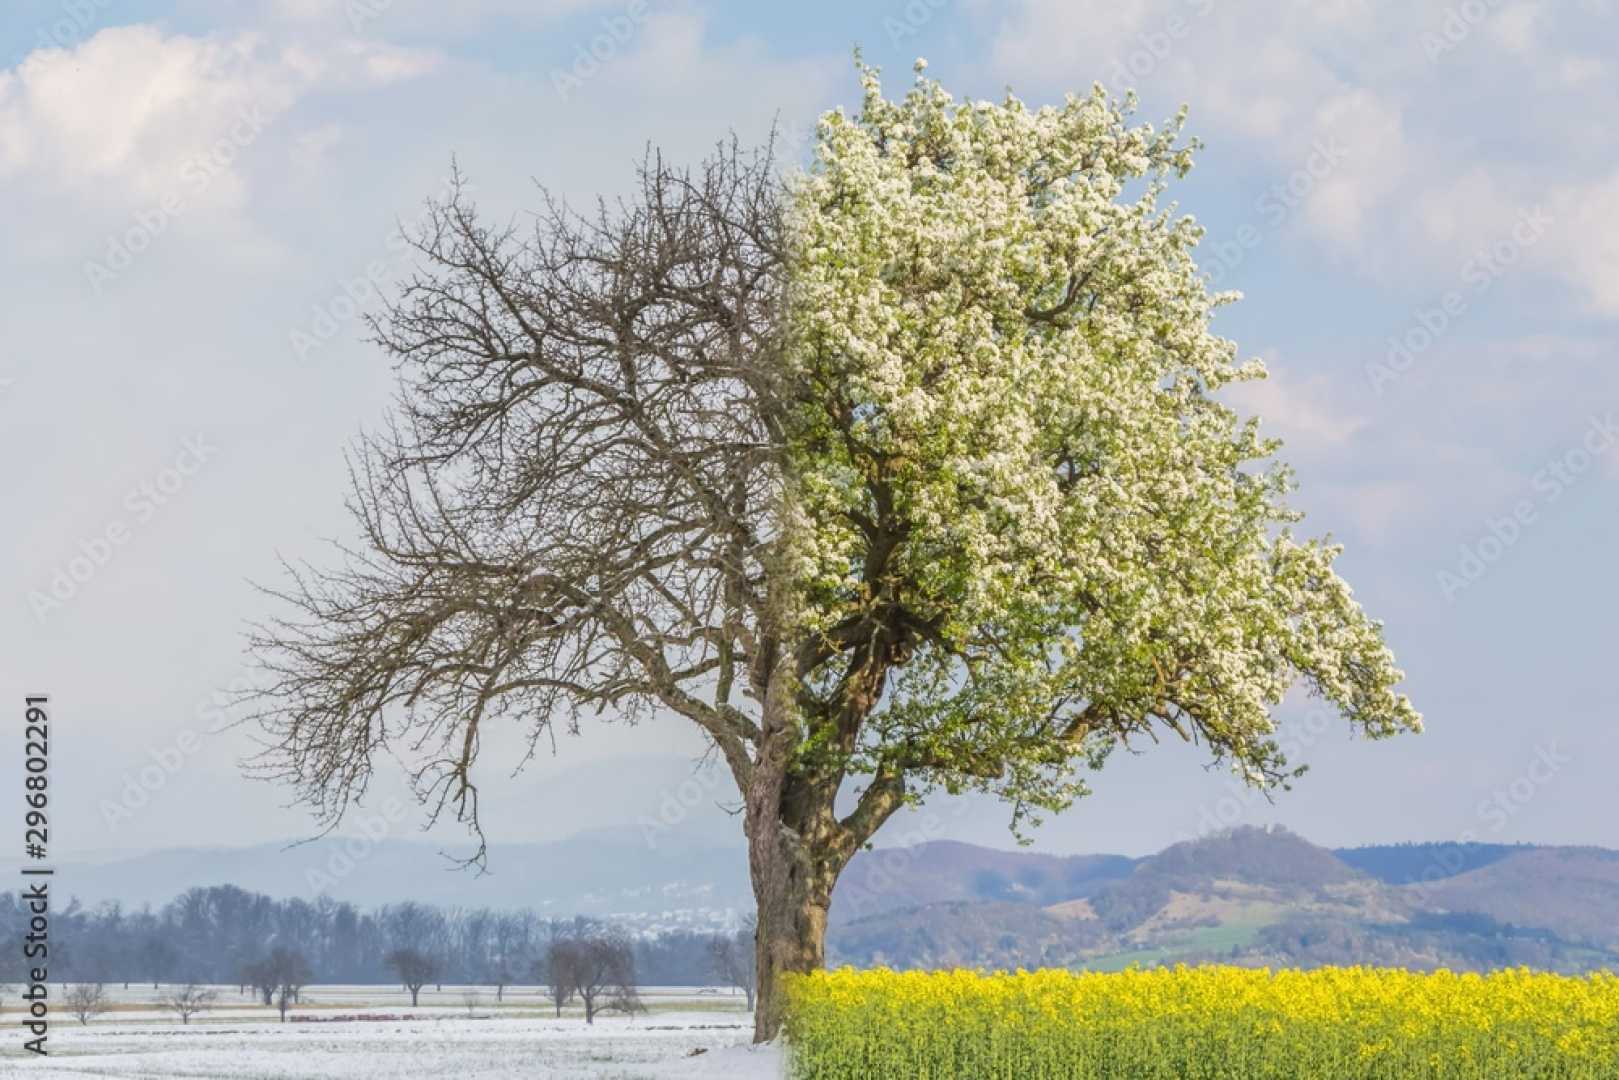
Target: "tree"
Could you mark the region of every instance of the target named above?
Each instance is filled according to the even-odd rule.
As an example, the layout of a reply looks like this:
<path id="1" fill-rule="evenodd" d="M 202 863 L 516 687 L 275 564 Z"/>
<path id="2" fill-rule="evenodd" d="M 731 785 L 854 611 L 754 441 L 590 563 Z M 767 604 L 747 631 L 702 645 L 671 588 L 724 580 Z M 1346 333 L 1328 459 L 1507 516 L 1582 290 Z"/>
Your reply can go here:
<path id="1" fill-rule="evenodd" d="M 245 984 L 253 987 L 261 1003 L 266 1006 L 272 1005 L 278 983 L 277 976 L 269 961 L 265 960 L 244 965 L 241 970 L 241 978 Z"/>
<path id="2" fill-rule="evenodd" d="M 164 994 L 160 1000 L 166 1008 L 177 1013 L 182 1020 L 183 1025 L 188 1025 L 191 1016 L 209 1010 L 217 999 L 217 993 L 211 989 L 194 983 L 188 983 L 182 986 L 176 987 Z"/>
<path id="3" fill-rule="evenodd" d="M 527 963 L 533 929 L 533 917 L 531 912 L 504 912 L 495 919 L 492 945 L 493 952 L 488 965 L 488 978 L 497 987 L 497 1002 L 502 1001 L 505 987 L 512 982 Z"/>
<path id="4" fill-rule="evenodd" d="M 398 948 L 385 955 L 384 964 L 395 972 L 404 988 L 410 992 L 413 1007 L 417 1006 L 420 989 L 434 978 L 437 965 L 433 958 L 427 954 L 413 948 Z"/>
<path id="5" fill-rule="evenodd" d="M 313 979 L 313 972 L 302 953 L 283 947 L 276 947 L 264 963 L 265 970 L 263 976 L 272 989 L 275 1004 L 279 1011 L 281 1022 L 285 1023 L 290 1004 L 297 1001 L 303 987 Z"/>
<path id="6" fill-rule="evenodd" d="M 727 984 L 743 991 L 749 1012 L 755 1008 L 755 941 L 756 925 L 751 921 L 741 930 L 733 934 L 713 935 L 708 944 L 708 953 L 712 970 L 716 976 Z"/>
<path id="7" fill-rule="evenodd" d="M 564 1007 L 573 1000 L 577 980 L 575 952 L 575 943 L 565 936 L 553 935 L 543 955 L 535 961 L 533 973 L 536 980 L 546 985 L 549 998 L 554 1005 L 556 1018 L 560 1018 Z"/>
<path id="8" fill-rule="evenodd" d="M 90 1019 L 106 1011 L 108 1004 L 103 984 L 98 983 L 78 983 L 70 986 L 65 990 L 64 1003 L 68 1010 L 80 1021 L 81 1025 L 87 1025 Z"/>
<path id="9" fill-rule="evenodd" d="M 875 72 L 864 68 L 862 111 L 823 117 L 814 168 L 783 187 L 769 155 L 726 147 L 695 173 L 647 159 L 636 200 L 583 218 L 551 203 L 531 235 L 482 223 L 458 183 L 413 239 L 422 267 L 369 325 L 401 371 L 401 418 L 357 444 L 350 504 L 364 538 L 325 567 L 289 567 L 285 614 L 255 629 L 251 644 L 268 676 L 256 713 L 269 742 L 259 772 L 287 783 L 328 824 L 367 789 L 376 758 L 409 749 L 431 820 L 450 811 L 482 839 L 474 764 L 488 726 L 519 719 L 534 742 L 596 716 L 680 715 L 700 728 L 736 780 L 758 914 L 756 1039 L 774 1036 L 782 1019 L 781 975 L 820 967 L 831 891 L 847 862 L 895 812 L 936 792 L 990 791 L 1008 800 L 1015 831 L 1071 804 L 1112 751 L 1175 733 L 1262 790 L 1284 787 L 1300 772 L 1280 752 L 1272 711 L 1300 680 L 1374 738 L 1421 727 L 1380 630 L 1333 569 L 1337 546 L 1294 537 L 1290 473 L 1273 459 L 1278 446 L 1218 399 L 1222 386 L 1264 374 L 1209 325 L 1228 295 L 1211 294 L 1192 257 L 1201 229 L 1159 207 L 1162 192 L 1193 163 L 1181 124 L 1132 126 L 1133 101 L 1095 92 L 1037 112 L 1018 102 L 958 102 L 923 74 L 903 100 L 885 100 Z"/>
<path id="10" fill-rule="evenodd" d="M 583 1004 L 587 1023 L 593 1024 L 596 1015 L 603 1010 L 633 1012 L 643 1009 L 635 985 L 634 945 L 623 932 L 604 928 L 595 930 L 575 940 L 572 944 L 569 967 L 573 989 Z"/>

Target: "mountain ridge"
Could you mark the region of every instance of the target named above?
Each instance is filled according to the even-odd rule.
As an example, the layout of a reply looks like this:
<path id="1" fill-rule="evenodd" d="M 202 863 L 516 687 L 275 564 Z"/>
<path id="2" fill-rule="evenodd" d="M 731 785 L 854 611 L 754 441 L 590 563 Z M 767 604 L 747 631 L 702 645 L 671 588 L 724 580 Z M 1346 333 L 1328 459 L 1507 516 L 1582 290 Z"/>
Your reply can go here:
<path id="1" fill-rule="evenodd" d="M 1419 967 L 1483 968 L 1520 963 L 1572 971 L 1616 965 L 1619 941 L 1619 850 L 1571 845 L 1396 844 L 1329 850 L 1279 827 L 1240 827 L 1176 844 L 1147 857 L 1006 850 L 949 840 L 863 851 L 851 862 L 834 894 L 828 943 L 832 961 L 896 966 L 1114 966 L 1205 960 L 1277 965 L 1377 962 Z M 618 918 L 643 930 L 733 927 L 752 903 L 741 841 L 720 844 L 704 829 L 617 825 L 588 829 L 551 842 L 491 844 L 487 875 L 448 869 L 471 849 L 413 838 L 334 836 L 302 844 L 172 848 L 116 860 L 61 864 L 57 877 L 62 892 L 89 904 L 116 899 L 127 907 L 162 904 L 191 887 L 226 883 L 279 898 L 328 896 L 367 908 L 408 899 L 439 905 L 532 908 L 543 916 L 584 914 Z"/>

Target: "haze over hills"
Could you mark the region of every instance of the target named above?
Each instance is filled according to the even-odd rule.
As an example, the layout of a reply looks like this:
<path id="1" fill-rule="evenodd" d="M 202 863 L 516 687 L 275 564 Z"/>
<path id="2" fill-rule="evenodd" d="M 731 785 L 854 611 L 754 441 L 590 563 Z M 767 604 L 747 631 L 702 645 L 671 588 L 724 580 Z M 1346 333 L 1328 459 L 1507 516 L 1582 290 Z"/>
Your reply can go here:
<path id="1" fill-rule="evenodd" d="M 1252 965 L 1376 964 L 1416 968 L 1486 969 L 1520 965 L 1566 971 L 1619 968 L 1619 852 L 1596 848 L 1425 844 L 1328 851 L 1282 829 L 1242 828 L 1174 846 L 1135 863 L 1125 876 L 1085 880 L 1068 901 L 1030 895 L 1021 904 L 990 896 L 971 903 L 944 896 L 835 925 L 829 939 L 834 962 L 901 967 L 974 966 L 1052 966 L 1116 968 L 1132 964 L 1216 961 Z"/>
<path id="2" fill-rule="evenodd" d="M 420 840 L 329 837 L 297 845 L 262 844 L 249 847 L 165 849 L 118 860 L 58 864 L 56 888 L 88 905 L 116 899 L 126 907 L 159 906 L 190 887 L 228 884 L 276 898 L 328 896 L 366 908 L 410 899 L 433 905 L 533 909 L 544 916 L 599 915 L 659 916 L 667 913 L 680 924 L 732 923 L 752 901 L 741 847 L 718 845 L 703 834 L 677 830 L 653 832 L 632 825 L 585 831 L 553 843 L 489 845 L 486 874 L 456 865 L 473 851 L 469 845 L 447 846 Z"/>
<path id="3" fill-rule="evenodd" d="M 1175 845 L 1143 860 L 1116 855 L 1053 855 L 942 841 L 859 853 L 837 887 L 828 950 L 832 962 L 903 967 L 1120 966 L 1210 960 L 1277 967 L 1356 963 L 1483 969 L 1520 964 L 1569 971 L 1619 967 L 1619 852 L 1604 849 L 1470 844 L 1409 844 L 1330 851 L 1280 828 L 1242 828 Z M 708 830 L 655 826 L 595 829 L 549 844 L 491 844 L 489 875 L 456 870 L 435 845 L 417 840 L 330 838 L 301 846 L 166 850 L 116 861 L 61 865 L 57 876 L 62 890 L 88 904 L 117 899 L 127 908 L 162 904 L 192 886 L 228 883 L 277 898 L 329 896 L 367 908 L 409 899 L 442 906 L 530 908 L 544 916 L 610 915 L 642 930 L 731 928 L 752 905 L 741 843 L 719 843 Z"/>

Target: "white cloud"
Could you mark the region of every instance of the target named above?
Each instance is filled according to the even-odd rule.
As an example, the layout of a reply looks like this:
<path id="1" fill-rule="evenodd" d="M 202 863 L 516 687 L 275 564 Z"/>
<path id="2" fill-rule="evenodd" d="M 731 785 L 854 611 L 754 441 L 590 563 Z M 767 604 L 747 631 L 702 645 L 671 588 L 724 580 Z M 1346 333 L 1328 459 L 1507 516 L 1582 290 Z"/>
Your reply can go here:
<path id="1" fill-rule="evenodd" d="M 1011 12 L 993 44 L 994 62 L 1002 69 L 1019 72 L 1021 80 L 1061 79 L 1083 88 L 1095 80 L 1115 81 L 1114 65 L 1123 63 L 1127 72 L 1132 47 L 1144 44 L 1131 38 L 1149 32 L 1148 21 L 1163 5 L 1153 0 L 1125 0 L 1104 4 L 1080 4 L 1062 0 L 1028 0 L 1008 6 L 988 0 L 973 0 L 972 6 L 978 13 L 999 13 L 1009 7 Z"/>
<path id="2" fill-rule="evenodd" d="M 1321 494 L 1331 496 L 1331 502 L 1346 514 L 1359 534 L 1368 541 L 1381 544 L 1397 539 L 1413 525 L 1432 504 L 1432 494 L 1418 481 L 1389 481 L 1324 487 Z"/>
<path id="3" fill-rule="evenodd" d="M 1345 405 L 1346 395 L 1323 374 L 1301 377 L 1278 374 L 1273 358 L 1267 357 L 1268 376 L 1263 380 L 1234 384 L 1225 392 L 1239 412 L 1260 416 L 1264 432 L 1282 438 L 1287 445 L 1311 453 L 1342 446 L 1367 425 L 1366 417 L 1350 412 Z"/>
<path id="4" fill-rule="evenodd" d="M 139 197 L 150 197 L 173 185 L 183 165 L 208 151 L 212 141 L 242 120 L 278 113 L 291 102 L 292 88 L 258 57 L 255 39 L 246 35 L 228 39 L 166 37 L 153 27 L 138 26 L 104 30 L 73 50 L 50 49 L 33 52 L 0 85 L 0 129 L 5 129 L 8 152 L 0 162 L 0 172 L 33 175 L 51 185 L 100 186 L 110 180 Z"/>
<path id="5" fill-rule="evenodd" d="M 1606 177 L 1591 183 L 1564 187 L 1554 193 L 1553 202 L 1559 226 L 1555 237 L 1541 261 L 1548 271 L 1561 274 L 1580 294 L 1591 311 L 1619 319 L 1619 170 Z"/>
<path id="6" fill-rule="evenodd" d="M 1611 77 L 1612 66 L 1595 58 L 1579 56 L 1569 56 L 1560 61 L 1557 68 L 1558 77 L 1566 86 L 1575 87 L 1602 80 Z"/>
<path id="7" fill-rule="evenodd" d="M 1491 36 L 1501 48 L 1510 53 L 1521 54 L 1532 52 L 1537 43 L 1537 25 L 1543 10 L 1538 3 L 1520 3 L 1506 7 L 1489 19 L 1486 25 Z"/>
<path id="8" fill-rule="evenodd" d="M 245 198 L 242 161 L 260 134 L 303 95 L 323 85 L 388 83 L 430 72 L 435 61 L 429 53 L 346 39 L 314 46 L 293 44 L 277 47 L 255 33 L 202 37 L 165 33 L 153 26 L 137 25 L 103 30 L 73 49 L 41 49 L 28 55 L 15 70 L 0 74 L 0 176 L 16 176 L 51 191 L 76 191 L 106 205 L 139 206 L 178 197 L 213 206 L 236 206 Z"/>
<path id="9" fill-rule="evenodd" d="M 1388 99 L 1367 89 L 1355 88 L 1336 93 L 1321 102 L 1308 128 L 1341 143 L 1345 149 L 1344 161 L 1321 179 L 1306 202 L 1304 219 L 1310 228 L 1334 247 L 1368 262 L 1382 263 L 1388 259 L 1387 243 L 1376 220 L 1391 198 L 1407 189 L 1413 164 L 1401 109 Z"/>
<path id="10" fill-rule="evenodd" d="M 293 23 L 327 29 L 337 33 L 372 32 L 383 34 L 394 32 L 453 34 L 478 30 L 493 20 L 508 20 L 532 25 L 542 24 L 585 11 L 626 6 L 613 0 L 458 0 L 454 4 L 437 0 L 274 0 L 269 9 L 274 17 Z"/>
<path id="11" fill-rule="evenodd" d="M 1603 314 L 1619 314 L 1619 287 L 1614 220 L 1619 185 L 1610 174 L 1619 136 L 1607 119 L 1619 106 L 1619 69 L 1591 54 L 1593 34 L 1607 30 L 1606 6 L 1587 4 L 1584 14 L 1536 3 L 1512 3 L 1454 31 L 1442 55 L 1428 55 L 1421 43 L 1445 20 L 1443 6 L 1344 0 L 1326 4 L 1238 5 L 1182 0 L 1134 0 L 1116 5 L 1048 0 L 1019 0 L 1003 10 L 980 1 L 974 10 L 994 22 L 994 71 L 1031 95 L 1085 87 L 1096 77 L 1118 84 L 1121 70 L 1155 108 L 1190 102 L 1192 130 L 1272 178 L 1297 176 L 1323 139 L 1334 139 L 1346 149 L 1341 162 L 1314 180 L 1290 225 L 1317 242 L 1319 253 L 1387 286 L 1423 292 L 1444 281 L 1480 246 L 1496 242 L 1523 212 L 1555 194 L 1569 229 L 1557 229 L 1524 263 L 1533 273 L 1562 282 L 1585 308 Z"/>

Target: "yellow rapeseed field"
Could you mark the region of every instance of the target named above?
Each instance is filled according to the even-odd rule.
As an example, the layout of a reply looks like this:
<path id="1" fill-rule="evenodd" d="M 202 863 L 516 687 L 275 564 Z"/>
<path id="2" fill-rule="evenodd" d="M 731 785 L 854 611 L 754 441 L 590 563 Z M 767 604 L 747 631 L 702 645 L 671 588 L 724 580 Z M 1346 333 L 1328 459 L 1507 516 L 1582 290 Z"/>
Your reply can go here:
<path id="1" fill-rule="evenodd" d="M 837 970 L 793 980 L 787 1032 L 795 1080 L 867 1080 L 871 1078 L 1007 1080 L 1409 1080 L 1554 1080 L 1619 1080 L 1619 978 L 1611 973 L 1571 977 L 1517 970 L 1484 975 L 1357 968 L 1270 971 L 1225 967 L 1183 967 L 1102 974 L 1051 970 L 1005 974 Z"/>

